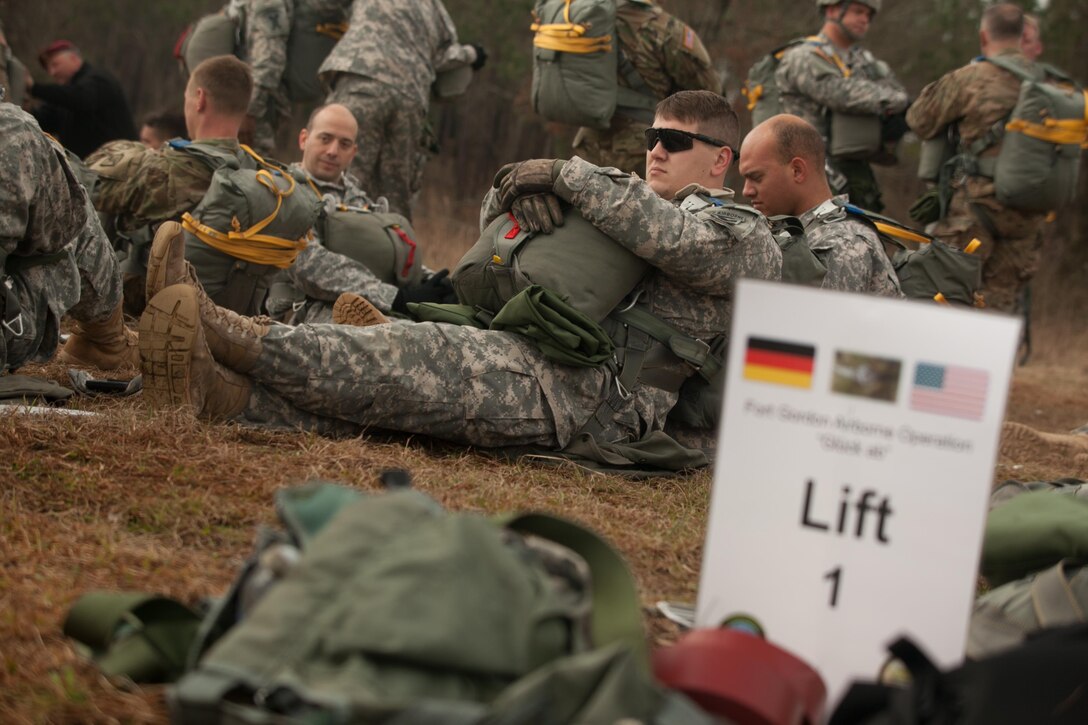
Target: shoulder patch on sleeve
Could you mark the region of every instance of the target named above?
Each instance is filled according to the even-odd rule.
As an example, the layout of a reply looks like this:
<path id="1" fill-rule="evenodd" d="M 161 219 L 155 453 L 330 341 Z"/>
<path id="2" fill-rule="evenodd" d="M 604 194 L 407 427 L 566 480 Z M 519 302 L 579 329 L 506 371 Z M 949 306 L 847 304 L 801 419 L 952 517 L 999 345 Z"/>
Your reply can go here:
<path id="1" fill-rule="evenodd" d="M 695 32 L 693 30 L 690 26 L 685 25 L 684 29 L 683 44 L 684 48 L 688 50 L 693 50 L 695 46 L 696 38 Z"/>

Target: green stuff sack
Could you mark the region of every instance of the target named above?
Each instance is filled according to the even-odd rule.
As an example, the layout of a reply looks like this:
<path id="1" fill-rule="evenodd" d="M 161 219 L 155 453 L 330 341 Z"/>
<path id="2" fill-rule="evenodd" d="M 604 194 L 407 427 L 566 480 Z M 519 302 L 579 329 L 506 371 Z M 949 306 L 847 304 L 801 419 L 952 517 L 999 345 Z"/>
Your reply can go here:
<path id="1" fill-rule="evenodd" d="M 776 79 L 776 73 L 782 58 L 786 51 L 795 46 L 813 40 L 815 36 L 808 38 L 798 38 L 773 50 L 758 60 L 751 68 L 742 91 L 748 102 L 748 109 L 752 115 L 752 125 L 754 126 L 783 111 Z"/>
<path id="2" fill-rule="evenodd" d="M 1088 93 L 1063 75 L 1055 78 L 1053 68 L 1043 65 L 1041 77 L 1032 76 L 1014 63 L 999 57 L 985 59 L 1019 78 L 1022 83 L 1017 103 L 1004 126 L 1004 135 L 992 174 L 998 201 L 1011 207 L 1026 211 L 1044 212 L 1059 209 L 1075 199 L 1082 150 L 1088 142 Z"/>
<path id="3" fill-rule="evenodd" d="M 270 167 L 257 170 L 224 167 L 215 172 L 208 190 L 200 204 L 190 213 L 183 214 L 182 225 L 185 231 L 186 258 L 193 266 L 208 295 L 218 304 L 245 315 L 260 315 L 271 275 L 277 270 L 287 268 L 306 245 L 321 208 L 321 201 L 303 178 L 296 179 L 288 170 Z"/>
<path id="4" fill-rule="evenodd" d="M 382 213 L 340 204 L 331 210 L 327 208 L 320 216 L 316 228 L 319 237 L 326 248 L 363 264 L 383 282 L 399 286 L 418 283 L 422 279 L 423 268 L 414 230 L 407 218 L 395 213 Z"/>
<path id="5" fill-rule="evenodd" d="M 1064 558 L 1088 558 L 1088 499 L 1073 495 L 1060 495 L 1044 490 L 1021 494 L 997 507 L 989 513 L 985 530 L 980 571 L 993 585 L 1001 585 L 1053 565 Z"/>
<path id="6" fill-rule="evenodd" d="M 460 303 L 497 313 L 515 295 L 532 285 L 539 285 L 557 294 L 560 299 L 595 322 L 603 320 L 641 280 L 650 267 L 646 262 L 618 244 L 587 221 L 574 208 L 564 205 L 564 223 L 548 235 L 532 233 L 521 229 L 509 213 L 492 221 L 454 269 L 451 278 Z"/>
<path id="7" fill-rule="evenodd" d="M 1088 569 L 1083 562 L 1067 559 L 1049 568 L 989 591 L 976 600 L 970 622 L 966 655 L 972 659 L 979 659 L 1020 646 L 1028 635 L 1041 629 L 1079 624 L 1088 621 Z"/>
<path id="8" fill-rule="evenodd" d="M 790 216 L 777 216 L 769 219 L 773 233 L 782 253 L 782 281 L 797 284 L 820 287 L 827 273 L 826 267 L 810 249 L 805 239 L 803 226 L 798 218 Z"/>

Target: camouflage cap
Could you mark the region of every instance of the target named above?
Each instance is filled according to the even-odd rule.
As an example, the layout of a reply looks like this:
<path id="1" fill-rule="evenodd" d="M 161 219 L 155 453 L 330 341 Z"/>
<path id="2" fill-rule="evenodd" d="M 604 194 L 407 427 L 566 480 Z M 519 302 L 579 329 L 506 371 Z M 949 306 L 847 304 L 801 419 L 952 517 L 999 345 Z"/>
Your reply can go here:
<path id="1" fill-rule="evenodd" d="M 872 9 L 874 13 L 879 12 L 881 9 L 882 0 L 817 0 L 817 7 L 820 8 L 837 5 L 844 2 L 857 2 L 867 6 Z"/>

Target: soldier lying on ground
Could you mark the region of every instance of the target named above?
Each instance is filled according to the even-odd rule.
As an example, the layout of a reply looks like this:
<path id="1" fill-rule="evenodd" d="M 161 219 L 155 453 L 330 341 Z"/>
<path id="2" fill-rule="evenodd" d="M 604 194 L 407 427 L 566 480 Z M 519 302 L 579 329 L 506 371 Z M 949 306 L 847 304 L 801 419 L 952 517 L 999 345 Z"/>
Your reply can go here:
<path id="1" fill-rule="evenodd" d="M 60 318 L 67 312 L 81 325 L 62 350 L 63 361 L 89 364 L 108 369 L 139 364 L 135 335 L 124 327 L 121 311 L 121 282 L 116 260 L 88 198 L 59 145 L 48 140 L 30 115 L 10 103 L 0 103 L 0 168 L 4 169 L 5 182 L 0 187 L 0 368 L 12 371 L 28 361 L 47 361 L 58 347 Z"/>
<path id="2" fill-rule="evenodd" d="M 513 333 L 437 323 L 393 324 L 358 327 L 339 325 L 281 326 L 237 315 L 212 305 L 187 268 L 176 238 L 156 237 L 148 275 L 156 292 L 141 321 L 141 353 L 146 395 L 153 406 L 190 405 L 199 417 L 342 432 L 368 427 L 427 434 L 455 442 L 486 447 L 528 445 L 562 449 L 591 426 L 602 443 L 636 441 L 661 430 L 683 380 L 695 371 L 659 344 L 647 353 L 662 355 L 655 385 L 638 378 L 628 389 L 618 385 L 618 366 L 576 367 L 551 362 L 531 340 Z M 732 192 L 721 187 L 739 138 L 737 116 L 720 94 L 698 91 L 677 93 L 659 104 L 652 129 L 647 130 L 648 181 L 582 161 L 531 160 L 505 167 L 485 200 L 485 219 L 509 209 L 519 196 L 553 194 L 576 208 L 585 219 L 652 267 L 635 297 L 635 306 L 704 342 L 727 335 L 732 311 L 733 282 L 741 276 L 778 280 L 782 257 L 764 218 L 752 209 L 732 203 Z"/>
<path id="3" fill-rule="evenodd" d="M 896 274 L 875 231 L 863 222 L 847 215 L 841 206 L 848 201 L 845 195 L 833 197 L 824 171 L 825 153 L 823 140 L 818 130 L 804 119 L 786 113 L 771 118 L 756 127 L 746 136 L 742 145 L 739 169 L 745 180 L 743 195 L 760 211 L 769 217 L 783 215 L 798 217 L 804 228 L 806 243 L 827 270 L 822 288 L 901 297 Z"/>

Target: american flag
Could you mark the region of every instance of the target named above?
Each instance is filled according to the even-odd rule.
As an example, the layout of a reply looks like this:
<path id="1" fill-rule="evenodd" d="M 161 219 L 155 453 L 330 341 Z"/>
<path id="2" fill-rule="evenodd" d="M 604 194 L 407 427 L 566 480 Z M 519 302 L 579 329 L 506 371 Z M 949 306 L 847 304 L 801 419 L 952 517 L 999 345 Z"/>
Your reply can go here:
<path id="1" fill-rule="evenodd" d="M 975 420 L 980 420 L 984 411 L 989 375 L 986 370 L 928 363 L 917 363 L 909 406 L 914 410 Z"/>

